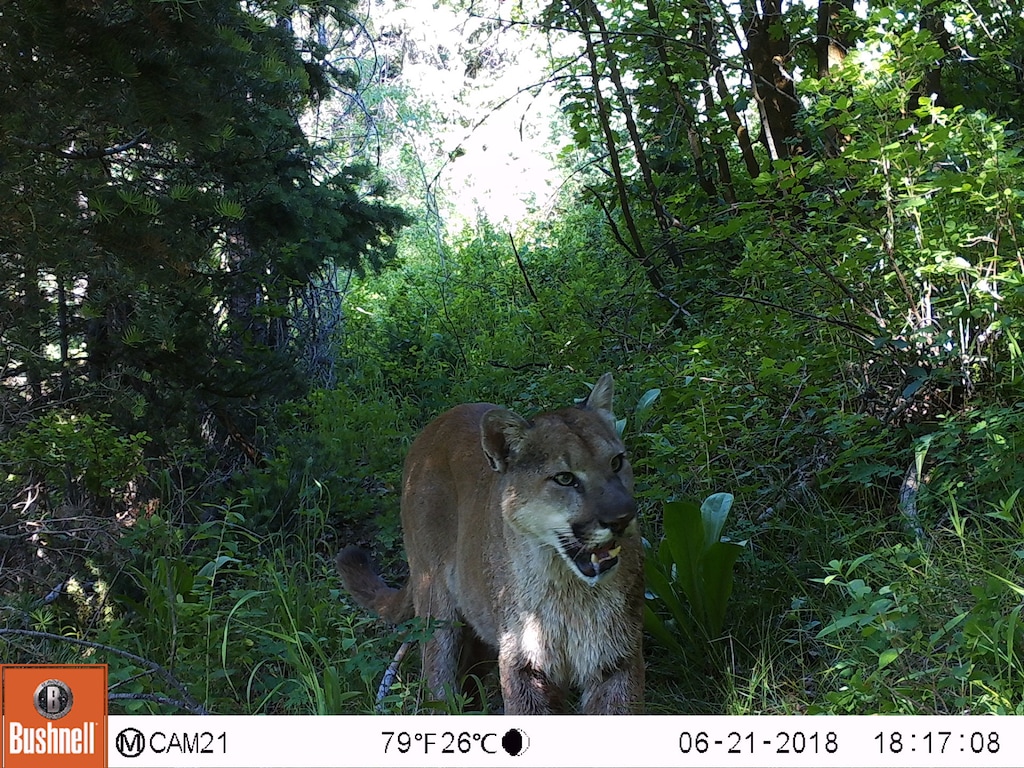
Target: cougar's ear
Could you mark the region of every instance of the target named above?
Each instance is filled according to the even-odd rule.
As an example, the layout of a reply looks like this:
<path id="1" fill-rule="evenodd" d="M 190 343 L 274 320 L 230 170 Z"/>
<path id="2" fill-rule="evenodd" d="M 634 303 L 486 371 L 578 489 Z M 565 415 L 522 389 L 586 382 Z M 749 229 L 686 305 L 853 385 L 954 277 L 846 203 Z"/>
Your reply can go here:
<path id="1" fill-rule="evenodd" d="M 599 412 L 614 424 L 615 418 L 612 409 L 612 405 L 614 388 L 612 374 L 610 373 L 605 373 L 598 379 L 584 404 L 585 408 Z"/>
<path id="2" fill-rule="evenodd" d="M 485 413 L 481 422 L 481 441 L 483 450 L 492 469 L 497 472 L 505 472 L 510 458 L 522 442 L 529 425 L 523 418 L 505 408 L 495 408 Z"/>

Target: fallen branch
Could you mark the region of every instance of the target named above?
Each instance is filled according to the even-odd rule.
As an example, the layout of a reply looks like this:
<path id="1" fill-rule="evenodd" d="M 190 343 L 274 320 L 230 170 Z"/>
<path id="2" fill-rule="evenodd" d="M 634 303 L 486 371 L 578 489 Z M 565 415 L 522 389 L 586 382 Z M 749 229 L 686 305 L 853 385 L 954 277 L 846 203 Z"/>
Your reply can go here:
<path id="1" fill-rule="evenodd" d="M 383 701 L 393 684 L 397 675 L 401 663 L 411 644 L 408 640 L 401 645 L 387 669 L 378 688 L 376 700 L 376 709 L 378 713 L 383 713 Z"/>
<path id="2" fill-rule="evenodd" d="M 0 637 L 7 636 L 17 636 L 40 639 L 57 642 L 63 642 L 83 647 L 104 651 L 129 660 L 147 669 L 161 678 L 169 685 L 181 694 L 183 701 L 178 703 L 168 699 L 168 703 L 175 703 L 195 714 L 209 714 L 208 710 L 190 695 L 184 685 L 162 666 L 137 655 L 108 645 L 40 631 L 2 628 L 0 632 Z M 124 694 L 115 694 L 115 696 L 124 696 Z"/>
<path id="3" fill-rule="evenodd" d="M 185 710 L 191 714 L 210 714 L 204 709 L 201 711 L 197 711 L 188 703 L 157 694 L 137 693 L 111 693 L 107 695 L 109 701 L 121 701 L 130 700 L 145 701 L 163 705 L 173 706 L 179 709 Z"/>

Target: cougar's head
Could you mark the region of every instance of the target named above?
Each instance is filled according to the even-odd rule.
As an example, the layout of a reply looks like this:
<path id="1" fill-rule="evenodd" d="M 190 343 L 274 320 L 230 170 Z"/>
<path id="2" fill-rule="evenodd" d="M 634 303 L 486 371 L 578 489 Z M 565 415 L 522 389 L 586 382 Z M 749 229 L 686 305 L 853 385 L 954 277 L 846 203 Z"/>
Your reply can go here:
<path id="1" fill-rule="evenodd" d="M 492 469 L 501 474 L 502 514 L 512 528 L 555 550 L 573 574 L 592 585 L 616 570 L 624 542 L 637 536 L 632 471 L 616 429 L 612 406 L 613 384 L 610 373 L 601 376 L 586 401 L 579 406 L 539 415 L 530 422 L 503 408 L 486 412 L 481 424 L 482 447 Z"/>

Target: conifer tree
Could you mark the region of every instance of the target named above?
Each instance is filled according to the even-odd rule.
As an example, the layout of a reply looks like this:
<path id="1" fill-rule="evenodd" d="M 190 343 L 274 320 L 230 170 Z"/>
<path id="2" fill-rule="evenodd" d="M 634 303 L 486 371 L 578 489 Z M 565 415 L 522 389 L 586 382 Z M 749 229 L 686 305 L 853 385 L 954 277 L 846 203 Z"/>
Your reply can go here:
<path id="1" fill-rule="evenodd" d="M 303 391 L 289 318 L 305 288 L 325 269 L 379 267 L 392 254 L 392 237 L 406 221 L 403 212 L 385 203 L 368 168 L 349 168 L 329 173 L 301 129 L 300 116 L 330 93 L 331 79 L 350 76 L 331 67 L 314 31 L 323 23 L 346 25 L 347 2 L 80 0 L 29 0 L 0 7 L 0 329 L 4 410 L 15 425 L 19 414 L 60 406 L 108 411 L 159 436 L 173 425 L 196 431 L 204 418 L 252 452 L 241 415 L 258 403 Z"/>

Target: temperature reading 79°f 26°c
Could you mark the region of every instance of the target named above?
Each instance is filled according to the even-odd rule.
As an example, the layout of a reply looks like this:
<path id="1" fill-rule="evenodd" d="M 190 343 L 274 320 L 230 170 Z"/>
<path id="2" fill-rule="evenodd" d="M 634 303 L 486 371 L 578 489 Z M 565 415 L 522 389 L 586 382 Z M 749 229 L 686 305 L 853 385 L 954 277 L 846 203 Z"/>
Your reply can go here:
<path id="1" fill-rule="evenodd" d="M 439 754 L 467 754 L 472 752 L 490 754 L 495 754 L 502 748 L 501 737 L 495 733 L 455 732 L 450 731 L 432 732 L 382 731 L 382 736 L 386 739 L 384 749 L 385 754 L 396 752 L 404 754 L 411 752 L 424 755 Z"/>

